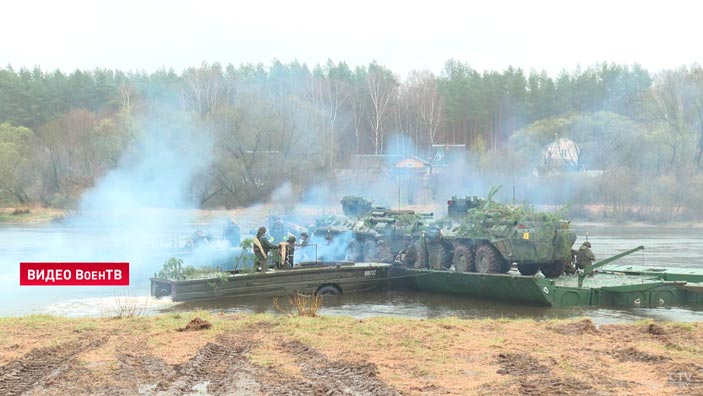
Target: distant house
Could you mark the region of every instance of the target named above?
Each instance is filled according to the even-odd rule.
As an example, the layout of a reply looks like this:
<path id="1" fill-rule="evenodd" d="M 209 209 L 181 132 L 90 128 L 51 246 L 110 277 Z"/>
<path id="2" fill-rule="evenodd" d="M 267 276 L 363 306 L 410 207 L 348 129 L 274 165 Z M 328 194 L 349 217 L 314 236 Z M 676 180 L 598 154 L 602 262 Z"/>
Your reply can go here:
<path id="1" fill-rule="evenodd" d="M 546 146 L 542 151 L 540 159 L 537 167 L 537 171 L 540 176 L 558 175 L 562 173 L 575 172 L 580 170 L 579 160 L 580 154 L 580 147 L 571 139 L 555 136 L 555 140 Z"/>
<path id="2" fill-rule="evenodd" d="M 341 176 L 364 177 L 384 175 L 389 176 L 394 164 L 401 160 L 404 157 L 400 155 L 352 155 L 349 160 L 347 168 L 341 168 L 336 170 L 337 174 Z"/>
<path id="3" fill-rule="evenodd" d="M 431 167 L 431 163 L 419 157 L 412 155 L 351 155 L 348 168 L 336 170 L 338 174 L 360 176 L 376 176 L 383 175 L 387 176 L 406 175 L 419 175 L 428 174 Z"/>
<path id="4" fill-rule="evenodd" d="M 429 174 L 431 167 L 431 163 L 413 155 L 406 155 L 394 164 L 393 169 L 394 173 L 401 176 L 410 175 L 425 175 Z"/>

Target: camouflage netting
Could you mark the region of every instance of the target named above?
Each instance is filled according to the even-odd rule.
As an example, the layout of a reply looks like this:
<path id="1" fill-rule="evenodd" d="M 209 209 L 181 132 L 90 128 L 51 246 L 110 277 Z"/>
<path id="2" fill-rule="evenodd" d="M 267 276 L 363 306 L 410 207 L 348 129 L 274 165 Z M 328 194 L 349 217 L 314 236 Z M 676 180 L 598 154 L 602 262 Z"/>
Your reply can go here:
<path id="1" fill-rule="evenodd" d="M 552 235 L 553 231 L 560 229 L 564 221 L 563 215 L 564 209 L 554 212 L 540 212 L 531 206 L 509 206 L 492 201 L 488 201 L 482 206 L 468 211 L 466 216 L 462 220 L 458 228 L 458 233 L 465 236 L 474 238 L 486 236 L 492 227 L 499 225 L 506 225 L 510 226 L 526 222 L 533 222 L 536 227 L 532 229 L 536 236 L 544 234 Z"/>
<path id="2" fill-rule="evenodd" d="M 505 239 L 518 239 L 533 242 L 534 253 L 537 260 L 545 260 L 551 257 L 568 261 L 571 256 L 571 249 L 576 238 L 574 234 L 568 230 L 568 221 L 564 220 L 565 207 L 555 212 L 545 212 L 537 211 L 534 207 L 525 205 L 519 206 L 509 206 L 489 200 L 485 204 L 473 209 L 468 210 L 466 216 L 452 225 L 452 231 L 459 237 L 494 240 Z M 522 233 L 528 234 L 526 238 Z"/>
<path id="3" fill-rule="evenodd" d="M 512 226 L 527 222 L 532 223 L 530 227 L 537 237 L 544 235 L 552 236 L 555 230 L 561 229 L 565 221 L 563 216 L 567 208 L 562 208 L 555 212 L 539 212 L 532 206 L 527 205 L 511 206 L 495 202 L 492 197 L 501 189 L 500 185 L 491 189 L 486 200 L 477 207 L 468 210 L 465 216 L 454 229 L 460 235 L 473 238 L 485 237 L 491 233 L 492 229 L 495 233 L 495 226 Z M 446 226 L 444 223 L 439 226 Z"/>

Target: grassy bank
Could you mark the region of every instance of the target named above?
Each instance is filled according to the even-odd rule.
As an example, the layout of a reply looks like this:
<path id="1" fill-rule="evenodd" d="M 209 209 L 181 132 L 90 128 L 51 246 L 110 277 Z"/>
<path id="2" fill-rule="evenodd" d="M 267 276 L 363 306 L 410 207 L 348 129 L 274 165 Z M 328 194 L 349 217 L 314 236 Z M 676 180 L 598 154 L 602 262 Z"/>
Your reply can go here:
<path id="1" fill-rule="evenodd" d="M 20 224 L 43 223 L 48 223 L 54 221 L 59 221 L 65 217 L 65 211 L 60 209 L 37 207 L 33 207 L 29 208 L 0 208 L 0 224 Z"/>
<path id="2" fill-rule="evenodd" d="M 207 386 L 207 394 L 336 394 L 393 394 L 424 395 L 605 394 L 658 395 L 699 394 L 703 393 L 703 324 L 641 323 L 594 327 L 590 320 L 537 322 L 530 320 L 463 320 L 452 318 L 425 320 L 390 318 L 355 319 L 344 317 L 319 317 L 313 318 L 251 314 L 225 315 L 199 312 L 123 319 L 73 319 L 38 316 L 0 319 L 0 394 L 31 390 L 36 395 L 83 394 L 188 394 Z M 180 331 L 196 316 L 212 324 L 212 328 L 199 331 Z"/>

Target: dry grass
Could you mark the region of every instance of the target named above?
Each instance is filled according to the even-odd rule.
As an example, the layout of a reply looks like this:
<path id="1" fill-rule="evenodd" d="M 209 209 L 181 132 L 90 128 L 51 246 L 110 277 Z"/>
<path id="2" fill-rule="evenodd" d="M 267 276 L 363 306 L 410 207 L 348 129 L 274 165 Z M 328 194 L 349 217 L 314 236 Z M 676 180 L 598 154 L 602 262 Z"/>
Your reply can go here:
<path id="1" fill-rule="evenodd" d="M 30 350 L 85 338 L 108 337 L 107 341 L 95 349 L 83 352 L 78 356 L 83 368 L 72 381 L 97 381 L 92 390 L 101 391 L 100 381 L 115 381 L 112 369 L 123 356 L 150 356 L 166 364 L 184 364 L 208 343 L 214 342 L 223 335 L 251 341 L 254 346 L 246 355 L 254 364 L 297 379 L 304 374 L 299 355 L 285 346 L 290 342 L 299 342 L 326 356 L 331 361 L 375 365 L 380 379 L 403 394 L 412 395 L 439 394 L 456 395 L 479 394 L 503 395 L 524 394 L 607 394 L 654 395 L 703 394 L 703 384 L 674 382 L 670 378 L 681 373 L 703 381 L 703 324 L 658 324 L 653 328 L 650 322 L 621 325 L 606 325 L 594 330 L 585 321 L 467 320 L 452 318 L 425 320 L 390 318 L 357 319 L 345 317 L 314 317 L 293 315 L 243 314 L 230 315 L 196 312 L 147 317 L 112 319 L 68 319 L 39 316 L 0 319 L 0 366 L 27 354 Z M 176 331 L 197 316 L 213 324 L 211 330 L 187 333 Z"/>
<path id="2" fill-rule="evenodd" d="M 113 298 L 106 301 L 101 308 L 101 316 L 104 317 L 116 319 L 125 318 L 130 318 L 144 315 L 149 309 L 149 300 L 145 298 L 141 297 L 130 296 L 128 293 L 123 295 L 117 295 Z"/>
<path id="3" fill-rule="evenodd" d="M 280 313 L 288 315 L 292 315 L 294 311 L 300 316 L 315 317 L 319 309 L 322 305 L 323 299 L 321 295 L 314 294 L 306 294 L 297 292 L 287 297 L 287 304 L 282 305 L 277 297 L 273 297 L 273 304 L 277 311 Z"/>

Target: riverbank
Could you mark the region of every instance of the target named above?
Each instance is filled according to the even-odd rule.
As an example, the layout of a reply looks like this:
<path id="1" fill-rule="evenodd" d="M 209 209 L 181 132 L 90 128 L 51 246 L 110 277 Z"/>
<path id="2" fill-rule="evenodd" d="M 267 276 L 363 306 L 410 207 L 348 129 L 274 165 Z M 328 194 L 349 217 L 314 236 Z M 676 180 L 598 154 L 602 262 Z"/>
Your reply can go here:
<path id="1" fill-rule="evenodd" d="M 40 316 L 0 319 L 0 394 L 17 394 L 29 391 L 32 395 L 95 394 L 113 395 L 132 394 L 181 395 L 193 394 L 314 395 L 320 394 L 415 395 L 582 395 L 664 395 L 701 394 L 703 390 L 703 323 L 684 324 L 643 322 L 595 327 L 589 319 L 570 321 L 496 320 L 464 320 L 453 318 L 426 320 L 375 317 L 363 320 L 346 317 L 298 317 L 262 314 L 216 314 L 198 312 L 118 319 L 74 319 Z M 196 316 L 212 325 L 208 330 L 188 331 L 187 326 Z"/>
<path id="2" fill-rule="evenodd" d="M 27 208 L 0 208 L 0 224 L 31 224 L 35 223 L 40 224 L 61 221 L 67 215 L 65 211 L 60 209 L 39 207 L 29 207 Z"/>

